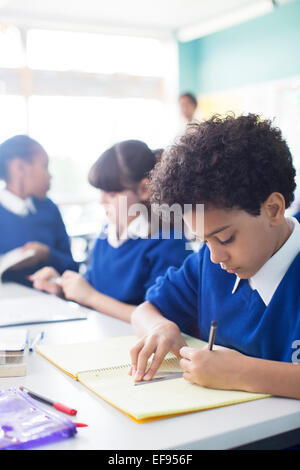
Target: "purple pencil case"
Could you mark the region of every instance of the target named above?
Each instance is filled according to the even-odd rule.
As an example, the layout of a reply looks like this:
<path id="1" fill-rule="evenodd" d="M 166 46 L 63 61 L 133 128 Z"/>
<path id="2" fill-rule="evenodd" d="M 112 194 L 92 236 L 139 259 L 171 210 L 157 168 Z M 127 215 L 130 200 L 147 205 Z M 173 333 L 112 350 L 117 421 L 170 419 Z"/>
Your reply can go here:
<path id="1" fill-rule="evenodd" d="M 0 449 L 25 449 L 39 446 L 43 444 L 56 442 L 72 436 L 76 433 L 76 425 L 69 419 L 49 410 L 39 402 L 33 399 L 26 393 L 17 388 L 13 388 L 0 391 Z"/>

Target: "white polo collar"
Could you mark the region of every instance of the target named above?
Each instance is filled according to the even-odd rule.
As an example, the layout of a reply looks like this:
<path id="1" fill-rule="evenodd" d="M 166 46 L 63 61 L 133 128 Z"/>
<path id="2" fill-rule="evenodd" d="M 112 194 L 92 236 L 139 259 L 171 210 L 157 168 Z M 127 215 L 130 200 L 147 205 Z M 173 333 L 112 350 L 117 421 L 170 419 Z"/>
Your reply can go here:
<path id="1" fill-rule="evenodd" d="M 294 217 L 286 218 L 287 222 L 292 227 L 292 232 L 288 239 L 284 244 L 260 269 L 257 273 L 248 280 L 250 286 L 253 290 L 257 290 L 259 294 L 267 307 L 276 290 L 281 281 L 295 258 L 300 251 L 300 224 Z M 239 286 L 240 278 L 237 276 L 232 292 L 233 295 Z"/>
<path id="2" fill-rule="evenodd" d="M 24 217 L 30 213 L 35 213 L 36 209 L 33 201 L 31 197 L 24 199 L 17 196 L 10 191 L 6 189 L 2 189 L 0 192 L 0 204 L 8 210 L 12 212 L 17 215 Z"/>
<path id="3" fill-rule="evenodd" d="M 116 226 L 112 224 L 108 224 L 106 231 L 107 231 L 107 239 L 109 244 L 115 248 L 117 248 L 127 241 L 129 239 L 147 238 L 149 234 L 149 224 L 148 220 L 142 214 L 137 217 L 129 224 L 127 228 L 122 234 L 120 238 L 118 238 L 116 230 Z"/>

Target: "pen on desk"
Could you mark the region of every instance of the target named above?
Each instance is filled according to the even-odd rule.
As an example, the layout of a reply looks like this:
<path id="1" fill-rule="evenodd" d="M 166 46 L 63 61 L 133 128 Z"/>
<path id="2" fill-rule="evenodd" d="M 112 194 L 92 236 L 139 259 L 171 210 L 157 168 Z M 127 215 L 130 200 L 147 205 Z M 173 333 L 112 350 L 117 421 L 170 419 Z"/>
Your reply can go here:
<path id="1" fill-rule="evenodd" d="M 56 284 L 61 285 L 62 279 L 61 281 L 61 277 L 54 277 L 47 279 L 48 282 L 52 282 Z M 28 275 L 27 278 L 29 281 L 33 282 L 34 280 L 34 275 Z"/>
<path id="2" fill-rule="evenodd" d="M 55 277 L 51 278 L 47 281 L 52 282 L 58 285 L 61 285 L 62 281 L 61 277 Z"/>
<path id="3" fill-rule="evenodd" d="M 34 351 L 34 349 L 38 342 L 43 339 L 44 335 L 44 331 L 41 332 L 35 337 L 30 346 L 29 349 L 30 352 Z"/>
<path id="4" fill-rule="evenodd" d="M 210 351 L 214 349 L 213 348 L 215 336 L 217 326 L 217 322 L 216 321 L 212 321 L 211 324 L 209 337 L 208 348 Z"/>
<path id="5" fill-rule="evenodd" d="M 30 390 L 25 387 L 21 386 L 20 385 L 19 389 L 27 393 L 28 395 L 37 400 L 52 406 L 56 409 L 65 413 L 73 416 L 77 414 L 77 410 L 68 407 L 58 402 L 55 402 Z"/>

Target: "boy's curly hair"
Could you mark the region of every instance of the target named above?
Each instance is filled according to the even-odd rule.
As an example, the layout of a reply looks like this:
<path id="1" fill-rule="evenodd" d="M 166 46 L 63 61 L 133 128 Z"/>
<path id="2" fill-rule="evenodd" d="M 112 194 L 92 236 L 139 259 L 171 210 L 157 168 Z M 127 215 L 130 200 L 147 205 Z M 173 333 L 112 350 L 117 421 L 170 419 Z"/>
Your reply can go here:
<path id="1" fill-rule="evenodd" d="M 278 128 L 272 126 L 272 122 L 254 114 L 243 115 L 236 117 L 232 114 L 228 114 L 224 117 L 216 115 L 205 121 L 189 125 L 185 133 L 178 142 L 166 149 L 161 160 L 151 173 L 152 202 L 160 204 L 165 203 L 169 205 L 176 203 L 181 205 L 188 204 L 203 204 L 213 207 L 227 209 L 241 209 L 255 216 L 259 215 L 262 204 L 272 192 L 280 192 L 284 197 L 287 208 L 294 199 L 295 181 L 295 172 L 290 151 Z"/>

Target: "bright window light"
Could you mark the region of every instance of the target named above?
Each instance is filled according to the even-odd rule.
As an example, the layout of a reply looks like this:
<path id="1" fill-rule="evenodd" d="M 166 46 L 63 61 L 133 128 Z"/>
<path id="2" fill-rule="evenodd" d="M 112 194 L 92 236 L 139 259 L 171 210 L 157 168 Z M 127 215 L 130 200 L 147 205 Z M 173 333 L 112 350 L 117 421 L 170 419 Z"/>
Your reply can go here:
<path id="1" fill-rule="evenodd" d="M 122 98 L 115 101 L 115 116 L 114 120 L 115 136 L 117 140 L 136 139 L 144 141 L 153 149 L 163 147 L 169 143 L 168 138 L 170 134 L 169 124 L 166 111 L 165 106 L 160 100 L 148 99 Z"/>
<path id="2" fill-rule="evenodd" d="M 144 76 L 162 76 L 165 72 L 165 59 L 161 41 L 157 39 L 100 34 L 41 30 L 33 29 L 28 31 L 27 39 L 28 59 L 29 67 L 36 69 L 66 71 L 71 70 L 108 74 L 117 73 Z"/>
<path id="3" fill-rule="evenodd" d="M 29 100 L 29 134 L 44 146 L 50 157 L 50 166 L 53 176 L 52 192 L 56 199 L 62 200 L 75 195 L 82 198 L 94 194 L 87 181 L 88 172 L 91 165 L 101 153 L 116 142 L 127 139 L 137 139 L 145 141 L 152 149 L 159 148 L 168 144 L 172 130 L 169 125 L 164 104 L 159 100 L 128 98 L 114 99 L 116 98 L 94 97 L 33 96 Z"/>
<path id="4" fill-rule="evenodd" d="M 26 133 L 26 115 L 25 100 L 23 97 L 10 95 L 0 95 L 0 143 L 9 138 L 17 134 L 22 134 Z"/>
<path id="5" fill-rule="evenodd" d="M 7 26 L 0 23 L 0 67 L 15 68 L 20 67 L 24 65 L 24 55 L 22 46 L 21 35 L 19 29 L 13 26 Z"/>

